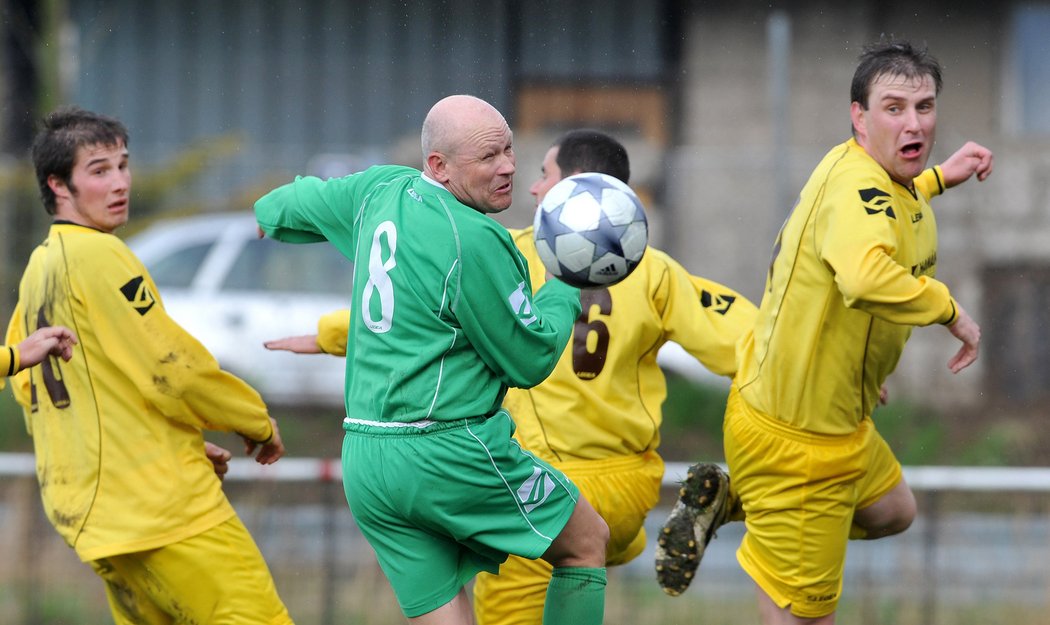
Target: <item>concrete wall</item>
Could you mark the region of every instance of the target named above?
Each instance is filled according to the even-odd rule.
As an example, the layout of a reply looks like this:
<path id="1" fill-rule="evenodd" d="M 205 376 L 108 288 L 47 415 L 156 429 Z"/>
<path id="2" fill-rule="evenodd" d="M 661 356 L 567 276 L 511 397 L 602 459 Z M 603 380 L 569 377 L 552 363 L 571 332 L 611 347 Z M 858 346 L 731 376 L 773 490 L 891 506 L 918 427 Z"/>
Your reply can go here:
<path id="1" fill-rule="evenodd" d="M 935 201 L 940 232 L 938 276 L 949 284 L 957 298 L 981 324 L 983 290 L 980 273 L 985 264 L 1027 257 L 1044 263 L 1050 255 L 1050 147 L 1047 140 L 1012 136 L 1009 122 L 1011 69 L 1008 53 L 1008 8 L 973 3 L 853 2 L 793 2 L 783 9 L 770 9 L 767 1 L 732 3 L 697 3 L 691 12 L 683 48 L 680 141 L 669 158 L 666 182 L 672 236 L 665 246 L 694 271 L 736 287 L 757 302 L 761 296 L 773 239 L 811 170 L 829 148 L 849 137 L 849 85 L 862 45 L 885 33 L 927 44 L 944 66 L 944 88 L 939 101 L 938 140 L 931 163 L 940 162 L 967 140 L 977 140 L 996 151 L 996 172 L 986 183 L 969 182 Z M 891 392 L 929 398 L 946 407 L 972 403 L 982 395 L 984 360 L 960 376 L 951 376 L 945 364 L 959 344 L 942 328 L 917 329 L 891 384 Z M 777 28 L 786 26 L 790 33 L 778 49 Z M 779 92 L 774 68 L 787 67 Z"/>

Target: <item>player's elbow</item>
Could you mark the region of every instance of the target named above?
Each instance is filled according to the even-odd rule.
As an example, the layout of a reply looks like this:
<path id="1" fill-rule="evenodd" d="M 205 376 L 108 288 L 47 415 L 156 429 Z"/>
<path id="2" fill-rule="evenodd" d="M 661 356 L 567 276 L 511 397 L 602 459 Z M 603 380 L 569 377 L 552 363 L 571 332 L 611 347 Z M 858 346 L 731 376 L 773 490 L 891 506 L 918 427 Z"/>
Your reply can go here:
<path id="1" fill-rule="evenodd" d="M 541 370 L 537 369 L 528 371 L 519 369 L 514 371 L 506 372 L 504 381 L 509 386 L 519 388 L 531 388 L 543 382 L 549 376 L 551 369 Z"/>
<path id="2" fill-rule="evenodd" d="M 837 288 L 843 299 L 845 306 L 853 308 L 866 301 L 879 300 L 880 282 L 876 277 L 858 273 L 847 274 L 839 272 L 835 279 Z"/>
<path id="3" fill-rule="evenodd" d="M 516 363 L 517 366 L 507 368 L 504 372 L 504 381 L 510 386 L 520 388 L 531 388 L 543 382 L 552 372 L 557 362 L 557 358 L 552 359 L 537 359 L 531 362 Z"/>

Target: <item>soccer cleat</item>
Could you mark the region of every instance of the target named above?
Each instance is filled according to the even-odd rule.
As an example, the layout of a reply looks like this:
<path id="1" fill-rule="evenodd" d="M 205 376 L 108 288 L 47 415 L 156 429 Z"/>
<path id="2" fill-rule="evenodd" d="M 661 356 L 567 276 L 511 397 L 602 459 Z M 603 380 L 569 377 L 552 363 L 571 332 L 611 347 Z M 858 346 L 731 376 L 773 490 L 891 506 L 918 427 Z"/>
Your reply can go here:
<path id="1" fill-rule="evenodd" d="M 669 517 L 661 529 L 656 548 L 656 579 L 666 594 L 677 597 L 687 589 L 695 574 L 707 546 L 714 534 L 715 530 L 726 522 L 729 512 L 728 500 L 729 486 L 729 477 L 717 464 L 697 463 L 690 468 L 679 492 L 679 497 Z"/>

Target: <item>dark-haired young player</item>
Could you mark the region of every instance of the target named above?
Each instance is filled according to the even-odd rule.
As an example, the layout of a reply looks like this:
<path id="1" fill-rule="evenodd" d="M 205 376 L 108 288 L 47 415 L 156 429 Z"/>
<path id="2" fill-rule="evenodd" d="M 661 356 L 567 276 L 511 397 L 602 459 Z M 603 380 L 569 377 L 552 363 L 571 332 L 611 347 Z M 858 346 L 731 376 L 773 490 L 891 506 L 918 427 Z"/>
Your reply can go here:
<path id="1" fill-rule="evenodd" d="M 748 528 L 737 554 L 739 562 L 757 584 L 761 617 L 764 624 L 832 624 L 840 595 L 848 538 L 877 538 L 905 531 L 915 517 L 916 505 L 898 462 L 870 419 L 886 379 L 895 367 L 914 326 L 941 325 L 963 344 L 947 365 L 956 374 L 976 360 L 981 330 L 935 275 L 937 264 L 937 228 L 928 199 L 976 175 L 982 181 L 992 170 L 992 152 L 969 142 L 939 167 L 923 171 L 934 144 L 941 76 L 939 64 L 923 50 L 904 42 L 882 42 L 864 49 L 851 86 L 852 138 L 830 150 L 812 174 L 777 239 L 757 322 L 741 343 L 741 361 L 728 402 L 724 426 L 726 458 L 736 496 L 719 496 L 717 504 L 733 505 L 738 495 Z"/>
<path id="2" fill-rule="evenodd" d="M 213 357 L 167 315 L 152 279 L 143 264 L 113 232 L 128 221 L 131 179 L 127 129 L 115 119 L 71 106 L 49 113 L 33 144 L 32 155 L 44 208 L 55 217 L 45 241 L 33 251 L 20 283 L 18 304 L 9 325 L 7 339 L 12 345 L 48 326 L 64 325 L 74 330 L 80 343 L 69 362 L 45 361 L 11 379 L 16 398 L 24 407 L 34 446 L 42 499 L 49 520 L 78 556 L 103 579 L 114 621 L 121 624 L 213 623 L 291 623 L 261 554 L 221 489 L 229 452 L 203 442 L 203 429 L 238 432 L 261 464 L 274 463 L 285 453 L 280 434 L 258 394 L 243 381 L 221 370 Z"/>

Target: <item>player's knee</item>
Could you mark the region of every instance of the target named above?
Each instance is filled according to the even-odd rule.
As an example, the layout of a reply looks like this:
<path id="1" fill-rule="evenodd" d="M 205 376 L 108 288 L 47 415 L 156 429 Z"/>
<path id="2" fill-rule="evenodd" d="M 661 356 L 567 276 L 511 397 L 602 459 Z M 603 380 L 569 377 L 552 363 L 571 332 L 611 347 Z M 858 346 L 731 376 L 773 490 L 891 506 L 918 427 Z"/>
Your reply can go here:
<path id="1" fill-rule="evenodd" d="M 587 566 L 598 568 L 605 566 L 606 556 L 609 544 L 609 526 L 602 517 L 595 515 L 595 521 L 592 528 L 579 543 L 579 549 L 577 549 L 577 557 L 580 561 L 579 566 Z"/>
<path id="2" fill-rule="evenodd" d="M 598 567 L 605 566 L 607 548 L 610 537 L 610 530 L 605 520 L 595 512 L 590 520 L 590 528 L 586 532 L 580 546 L 580 558 L 587 561 L 587 566 Z"/>
<path id="3" fill-rule="evenodd" d="M 544 556 L 547 561 L 555 567 L 605 567 L 606 551 L 610 535 L 608 526 L 604 519 L 589 505 L 584 505 L 577 508 L 569 522 Z"/>
<path id="4" fill-rule="evenodd" d="M 911 526 L 917 515 L 917 507 L 914 497 L 908 492 L 881 503 L 877 509 L 871 509 L 854 520 L 866 530 L 866 539 L 875 539 L 902 533 Z"/>
<path id="5" fill-rule="evenodd" d="M 899 497 L 894 508 L 894 513 L 888 524 L 886 535 L 898 534 L 908 529 L 914 521 L 917 515 L 917 504 L 913 494 L 908 488 L 903 495 Z"/>
<path id="6" fill-rule="evenodd" d="M 596 521 L 595 536 L 597 543 L 597 549 L 601 554 L 603 562 L 610 538 L 610 530 L 606 521 L 599 515 L 595 513 Z"/>
<path id="7" fill-rule="evenodd" d="M 591 508 L 581 521 L 582 526 L 575 534 L 576 543 L 578 557 L 592 562 L 599 562 L 593 566 L 604 566 L 605 558 L 610 535 L 610 531 L 607 522 Z"/>
<path id="8" fill-rule="evenodd" d="M 886 535 L 890 535 L 902 533 L 910 527 L 916 518 L 917 512 L 917 508 L 914 499 L 910 499 L 898 508 L 895 515 L 890 521 L 886 530 Z"/>

